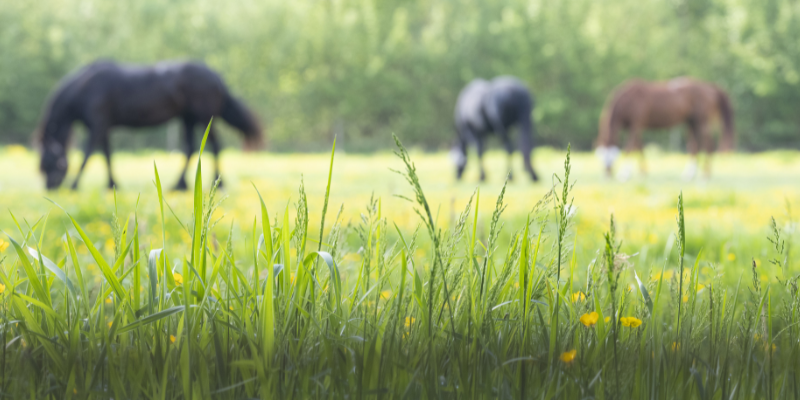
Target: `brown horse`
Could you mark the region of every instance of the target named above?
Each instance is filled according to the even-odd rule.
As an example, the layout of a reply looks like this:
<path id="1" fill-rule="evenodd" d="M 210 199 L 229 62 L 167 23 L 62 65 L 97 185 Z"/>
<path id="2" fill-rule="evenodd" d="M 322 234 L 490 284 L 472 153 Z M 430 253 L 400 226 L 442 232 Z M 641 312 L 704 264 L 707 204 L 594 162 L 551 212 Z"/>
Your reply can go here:
<path id="1" fill-rule="evenodd" d="M 696 158 L 700 146 L 706 152 L 705 173 L 710 175 L 710 156 L 713 151 L 713 136 L 710 129 L 713 122 L 720 118 L 722 122 L 722 134 L 719 146 L 721 151 L 733 150 L 734 142 L 733 112 L 728 95 L 716 85 L 681 76 L 666 82 L 649 82 L 637 79 L 628 81 L 616 90 L 601 115 L 597 142 L 598 152 L 604 160 L 607 174 L 611 176 L 613 160 L 618 152 L 617 148 L 618 132 L 625 128 L 629 133 L 626 151 L 637 150 L 642 151 L 642 132 L 646 129 L 664 129 L 685 123 L 689 129 L 687 147 L 694 160 L 692 165 L 696 170 Z M 642 172 L 646 171 L 643 155 L 640 164 Z"/>

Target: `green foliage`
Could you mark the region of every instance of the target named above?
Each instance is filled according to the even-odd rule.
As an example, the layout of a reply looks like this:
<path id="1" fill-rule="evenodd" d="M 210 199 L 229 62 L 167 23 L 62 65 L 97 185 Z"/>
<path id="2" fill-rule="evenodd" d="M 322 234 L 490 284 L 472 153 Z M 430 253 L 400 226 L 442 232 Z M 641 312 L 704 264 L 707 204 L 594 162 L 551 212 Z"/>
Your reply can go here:
<path id="1" fill-rule="evenodd" d="M 271 147 L 276 150 L 323 150 L 337 135 L 340 147 L 353 152 L 393 146 L 389 133 L 398 132 L 408 143 L 429 148 L 447 147 L 453 138 L 452 111 L 458 91 L 472 78 L 509 74 L 521 77 L 536 94 L 537 143 L 565 147 L 568 140 L 578 149 L 590 149 L 603 102 L 616 86 L 628 78 L 665 79 L 687 74 L 714 81 L 732 93 L 741 148 L 750 149 L 800 146 L 796 110 L 800 100 L 800 49 L 794 44 L 800 35 L 800 9 L 790 0 L 658 0 L 644 3 L 634 0 L 593 1 L 589 0 L 514 0 L 506 2 L 421 0 L 399 2 L 374 0 L 233 2 L 222 5 L 210 0 L 166 2 L 159 0 L 48 0 L 3 4 L 0 13 L 0 142 L 28 143 L 49 92 L 63 75 L 100 57 L 147 64 L 162 59 L 199 59 L 221 72 L 233 90 L 257 111 L 267 125 Z M 157 129 L 160 135 L 116 136 L 117 145 L 164 147 L 176 145 L 178 126 Z M 667 134 L 649 138 L 666 146 Z M 164 130 L 170 130 L 174 141 L 165 140 Z"/>

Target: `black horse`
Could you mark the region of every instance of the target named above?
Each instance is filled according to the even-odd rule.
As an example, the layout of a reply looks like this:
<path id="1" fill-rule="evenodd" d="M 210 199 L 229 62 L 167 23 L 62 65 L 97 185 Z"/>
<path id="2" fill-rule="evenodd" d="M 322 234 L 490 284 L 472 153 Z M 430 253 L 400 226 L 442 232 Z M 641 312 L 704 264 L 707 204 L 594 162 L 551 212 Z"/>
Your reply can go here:
<path id="1" fill-rule="evenodd" d="M 525 169 L 534 181 L 539 180 L 531 165 L 530 155 L 533 145 L 532 138 L 534 126 L 531 116 L 534 104 L 533 97 L 523 83 L 512 77 L 498 77 L 490 81 L 477 79 L 471 82 L 460 92 L 455 110 L 455 125 L 458 138 L 457 145 L 453 152 L 457 169 L 457 179 L 461 178 L 467 162 L 467 146 L 469 142 L 474 142 L 477 148 L 480 166 L 480 180 L 485 181 L 485 173 L 482 160 L 485 138 L 493 133 L 501 138 L 508 154 L 509 178 L 514 178 L 511 174 L 511 158 L 514 148 L 509 136 L 509 129 L 516 124 L 519 128 L 519 147 L 523 157 Z"/>
<path id="2" fill-rule="evenodd" d="M 195 151 L 194 126 L 199 123 L 204 128 L 213 116 L 218 116 L 243 133 L 247 147 L 256 147 L 261 143 L 262 133 L 258 121 L 242 102 L 232 97 L 220 76 L 203 64 L 191 62 L 164 62 L 151 66 L 122 65 L 109 61 L 97 61 L 64 78 L 49 100 L 38 129 L 42 147 L 40 170 L 46 175 L 46 187 L 53 190 L 62 184 L 67 171 L 66 149 L 73 123 L 80 120 L 90 133 L 84 148 L 85 158 L 72 186 L 75 190 L 85 166 L 96 146 L 101 146 L 105 154 L 109 176 L 108 188 L 116 186 L 111 171 L 111 153 L 109 143 L 110 129 L 115 126 L 144 127 L 162 124 L 174 117 L 181 118 L 184 128 L 186 163 L 175 189 L 184 191 L 187 187 L 185 176 L 191 154 Z M 208 140 L 215 159 L 216 174 L 218 178 L 220 143 L 212 127 Z"/>

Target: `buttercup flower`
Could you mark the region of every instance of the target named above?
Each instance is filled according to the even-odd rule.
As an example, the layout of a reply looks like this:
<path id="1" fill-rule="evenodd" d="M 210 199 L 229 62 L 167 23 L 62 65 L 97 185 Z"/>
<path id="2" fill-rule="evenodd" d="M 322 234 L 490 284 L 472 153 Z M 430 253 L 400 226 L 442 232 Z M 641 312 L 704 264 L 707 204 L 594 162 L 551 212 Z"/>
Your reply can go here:
<path id="1" fill-rule="evenodd" d="M 415 321 L 415 318 L 413 317 L 406 317 L 405 321 L 405 325 L 406 327 L 410 327 Z"/>
<path id="2" fill-rule="evenodd" d="M 596 312 L 590 312 L 592 313 L 587 313 L 582 315 L 579 319 L 581 323 L 587 327 L 594 327 L 597 322 L 599 318 L 599 314 Z"/>
<path id="3" fill-rule="evenodd" d="M 173 335 L 170 335 L 169 340 L 170 338 L 170 343 L 175 343 L 176 339 L 177 338 Z"/>
<path id="4" fill-rule="evenodd" d="M 635 328 L 641 325 L 642 321 L 641 320 L 634 317 L 622 317 L 621 316 L 620 321 L 624 327 L 628 327 Z"/>
<path id="5" fill-rule="evenodd" d="M 572 301 L 575 302 L 584 301 L 586 296 L 585 295 L 585 294 L 579 291 L 578 292 L 574 292 L 572 295 Z"/>
<path id="6" fill-rule="evenodd" d="M 181 274 L 177 273 L 173 273 L 173 277 L 176 285 L 182 285 L 183 283 L 183 278 Z"/>
<path id="7" fill-rule="evenodd" d="M 577 350 L 572 349 L 574 350 L 567 351 L 561 354 L 560 356 L 560 360 L 564 363 L 569 364 L 575 360 L 577 354 Z"/>
<path id="8" fill-rule="evenodd" d="M 6 288 L 4 284 L 0 283 L 0 295 L 3 294 Z"/>
<path id="9" fill-rule="evenodd" d="M 9 247 L 10 243 L 1 239 L 0 240 L 0 252 L 3 252 Z"/>

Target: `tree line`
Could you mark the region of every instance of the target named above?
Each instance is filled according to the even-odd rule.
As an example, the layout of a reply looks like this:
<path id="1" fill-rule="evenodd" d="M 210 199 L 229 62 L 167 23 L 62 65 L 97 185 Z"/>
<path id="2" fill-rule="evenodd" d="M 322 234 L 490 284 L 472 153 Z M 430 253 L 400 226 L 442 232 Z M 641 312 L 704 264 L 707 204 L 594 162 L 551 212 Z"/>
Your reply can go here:
<path id="1" fill-rule="evenodd" d="M 535 96 L 536 144 L 590 149 L 596 136 L 599 115 L 610 91 L 628 78 L 667 79 L 685 74 L 712 81 L 729 91 L 734 102 L 739 149 L 800 148 L 800 5 L 792 0 L 520 0 L 489 2 L 477 0 L 248 0 L 221 3 L 209 0 L 48 0 L 37 2 L 7 2 L 0 10 L 0 143 L 28 143 L 49 93 L 65 74 L 100 57 L 126 62 L 149 63 L 165 59 L 200 59 L 222 74 L 233 91 L 254 109 L 266 126 L 270 147 L 278 151 L 307 151 L 327 148 L 334 135 L 349 152 L 389 148 L 393 131 L 410 144 L 431 150 L 449 147 L 453 139 L 453 109 L 458 92 L 470 79 L 509 74 L 526 81 Z M 132 147 L 162 147 L 169 142 L 169 125 L 146 135 L 126 135 L 122 145 Z M 668 135 L 651 135 L 645 140 L 668 145 Z"/>

